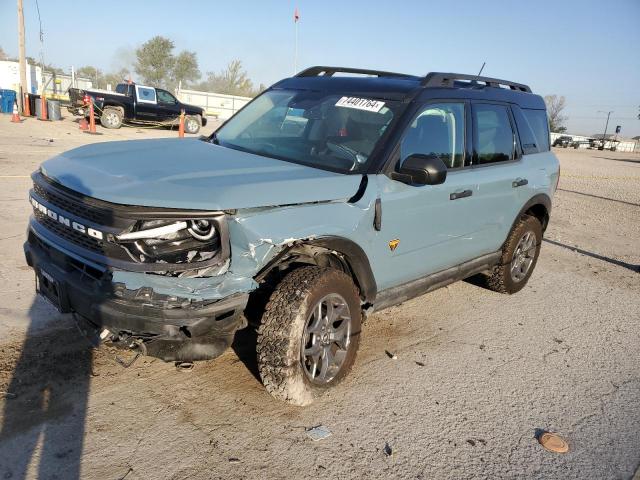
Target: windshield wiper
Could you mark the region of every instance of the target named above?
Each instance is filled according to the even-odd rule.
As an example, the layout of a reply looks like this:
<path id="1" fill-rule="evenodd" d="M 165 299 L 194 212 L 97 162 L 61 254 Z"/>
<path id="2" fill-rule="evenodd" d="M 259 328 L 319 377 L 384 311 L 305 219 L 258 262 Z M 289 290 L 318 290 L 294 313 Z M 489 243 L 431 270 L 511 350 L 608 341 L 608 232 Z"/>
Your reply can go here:
<path id="1" fill-rule="evenodd" d="M 326 144 L 329 150 L 335 153 L 340 153 L 338 152 L 346 153 L 349 157 L 350 160 L 357 162 L 357 164 L 361 164 L 365 162 L 367 157 L 363 155 L 359 152 L 353 149 L 341 144 L 331 142 L 327 142 Z"/>

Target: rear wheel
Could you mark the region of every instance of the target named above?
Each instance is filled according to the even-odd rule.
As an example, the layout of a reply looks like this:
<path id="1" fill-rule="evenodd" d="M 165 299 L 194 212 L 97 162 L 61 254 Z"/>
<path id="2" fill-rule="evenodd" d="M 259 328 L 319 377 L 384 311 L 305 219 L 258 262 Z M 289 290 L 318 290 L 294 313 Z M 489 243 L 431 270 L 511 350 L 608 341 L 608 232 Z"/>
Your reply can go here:
<path id="1" fill-rule="evenodd" d="M 197 134 L 201 127 L 201 120 L 199 116 L 190 116 L 185 116 L 185 132 L 191 134 Z"/>
<path id="2" fill-rule="evenodd" d="M 354 363 L 359 342 L 361 323 L 361 309 L 358 291 L 351 278 L 340 270 L 309 266 L 297 269 L 287 275 L 276 288 L 269 300 L 258 331 L 257 351 L 259 371 L 265 387 L 274 397 L 296 405 L 307 405 L 345 377 Z"/>
<path id="3" fill-rule="evenodd" d="M 101 125 L 106 128 L 113 129 L 119 129 L 122 125 L 122 121 L 123 117 L 122 113 L 119 109 L 106 107 L 102 112 L 100 119 Z"/>
<path id="4" fill-rule="evenodd" d="M 542 227 L 540 222 L 536 217 L 527 215 L 518 221 L 511 231 L 503 247 L 500 264 L 494 268 L 488 279 L 488 285 L 492 290 L 502 293 L 516 293 L 525 286 L 535 267 L 539 255 L 542 238 Z"/>

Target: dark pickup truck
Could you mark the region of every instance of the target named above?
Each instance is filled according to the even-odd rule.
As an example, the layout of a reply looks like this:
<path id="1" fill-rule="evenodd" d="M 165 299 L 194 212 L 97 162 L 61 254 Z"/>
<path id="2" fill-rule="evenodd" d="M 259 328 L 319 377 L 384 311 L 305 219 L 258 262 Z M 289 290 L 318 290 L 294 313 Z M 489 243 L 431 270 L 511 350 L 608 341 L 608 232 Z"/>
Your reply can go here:
<path id="1" fill-rule="evenodd" d="M 156 125 L 163 124 L 170 126 L 177 125 L 181 111 L 185 111 L 185 133 L 197 134 L 201 126 L 205 126 L 207 121 L 203 108 L 182 103 L 171 93 L 162 89 L 130 83 L 122 83 L 117 85 L 115 92 L 104 90 L 85 90 L 74 88 L 69 89 L 70 105 L 68 109 L 73 115 L 88 116 L 88 109 L 86 96 L 92 97 L 95 108 L 95 115 L 99 117 L 103 127 L 115 129 L 120 128 L 124 122 L 131 123 L 148 123 Z"/>

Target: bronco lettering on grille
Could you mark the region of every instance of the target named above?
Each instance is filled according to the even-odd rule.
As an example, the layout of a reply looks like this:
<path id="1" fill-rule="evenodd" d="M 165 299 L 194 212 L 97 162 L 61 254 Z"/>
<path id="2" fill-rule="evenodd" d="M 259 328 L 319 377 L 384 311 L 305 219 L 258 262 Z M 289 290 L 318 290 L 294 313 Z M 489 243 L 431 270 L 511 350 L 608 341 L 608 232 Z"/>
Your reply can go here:
<path id="1" fill-rule="evenodd" d="M 30 197 L 30 201 L 34 209 L 40 212 L 55 221 L 59 222 L 60 224 L 96 239 L 103 240 L 104 236 L 103 232 L 97 230 L 72 220 L 57 212 L 48 208 L 40 203 L 32 197 Z"/>

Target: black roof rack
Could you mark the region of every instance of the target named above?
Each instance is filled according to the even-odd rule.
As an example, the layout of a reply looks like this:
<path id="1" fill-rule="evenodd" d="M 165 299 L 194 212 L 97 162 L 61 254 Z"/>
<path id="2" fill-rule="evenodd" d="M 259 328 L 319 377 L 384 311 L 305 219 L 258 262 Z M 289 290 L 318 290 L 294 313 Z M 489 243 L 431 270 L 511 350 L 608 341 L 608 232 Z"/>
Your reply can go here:
<path id="1" fill-rule="evenodd" d="M 512 90 L 531 93 L 530 87 L 526 85 L 505 80 L 498 79 L 473 75 L 452 73 L 432 72 L 424 77 L 421 82 L 421 85 L 427 87 L 453 87 L 458 86 L 455 81 L 467 81 L 473 83 L 483 82 L 486 86 L 499 88 L 502 85 Z"/>
<path id="2" fill-rule="evenodd" d="M 337 73 L 341 73 L 367 75 L 379 77 L 411 79 L 420 81 L 420 85 L 424 87 L 467 87 L 482 86 L 499 88 L 502 86 L 515 91 L 531 93 L 530 87 L 526 85 L 505 80 L 466 74 L 436 72 L 432 72 L 423 77 L 400 73 L 374 70 L 344 67 L 318 66 L 313 66 L 302 71 L 295 75 L 297 77 L 331 77 Z"/>
<path id="3" fill-rule="evenodd" d="M 310 77 L 321 76 L 330 77 L 337 73 L 348 73 L 384 77 L 405 78 L 416 79 L 420 78 L 415 76 L 406 74 L 382 71 L 365 69 L 342 67 L 318 66 L 313 66 L 302 71 L 295 75 L 297 77 Z"/>

